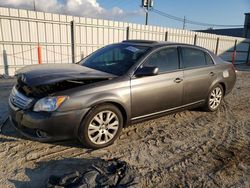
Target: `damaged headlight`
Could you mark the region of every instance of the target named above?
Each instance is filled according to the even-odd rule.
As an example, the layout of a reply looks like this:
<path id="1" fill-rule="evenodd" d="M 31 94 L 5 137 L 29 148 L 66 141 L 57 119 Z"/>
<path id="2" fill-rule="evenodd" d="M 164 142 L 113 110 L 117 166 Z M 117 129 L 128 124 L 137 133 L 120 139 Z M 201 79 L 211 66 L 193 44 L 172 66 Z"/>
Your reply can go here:
<path id="1" fill-rule="evenodd" d="M 33 111 L 37 112 L 41 111 L 45 111 L 50 112 L 54 111 L 59 108 L 59 106 L 69 97 L 67 96 L 56 96 L 54 97 L 46 97 L 39 100 L 38 100 L 34 106 Z"/>

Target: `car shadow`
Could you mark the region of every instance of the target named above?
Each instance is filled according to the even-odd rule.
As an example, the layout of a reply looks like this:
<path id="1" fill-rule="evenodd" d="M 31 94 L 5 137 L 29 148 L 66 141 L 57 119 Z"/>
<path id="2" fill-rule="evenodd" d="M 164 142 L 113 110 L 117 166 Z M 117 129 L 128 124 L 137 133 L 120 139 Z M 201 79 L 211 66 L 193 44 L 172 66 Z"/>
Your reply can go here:
<path id="1" fill-rule="evenodd" d="M 60 160 L 56 160 L 44 161 L 36 163 L 36 167 L 34 168 L 25 168 L 25 175 L 28 177 L 29 181 L 23 181 L 11 179 L 7 180 L 12 183 L 16 187 L 20 188 L 33 187 L 46 187 L 49 177 L 53 175 L 54 176 L 60 176 L 77 171 L 81 172 L 80 173 L 85 171 L 93 165 L 99 162 L 104 162 L 104 160 L 100 158 L 85 159 L 71 158 L 67 158 Z"/>

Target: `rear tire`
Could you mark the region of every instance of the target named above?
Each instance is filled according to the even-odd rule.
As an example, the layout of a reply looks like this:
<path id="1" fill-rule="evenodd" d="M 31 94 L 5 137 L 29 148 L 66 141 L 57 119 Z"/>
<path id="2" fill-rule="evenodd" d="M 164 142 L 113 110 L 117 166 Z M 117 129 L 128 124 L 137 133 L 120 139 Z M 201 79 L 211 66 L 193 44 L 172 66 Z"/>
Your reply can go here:
<path id="1" fill-rule="evenodd" d="M 115 106 L 111 104 L 103 104 L 93 108 L 87 115 L 84 119 L 82 123 L 79 128 L 78 135 L 78 137 L 81 143 L 85 146 L 92 149 L 97 149 L 109 146 L 110 145 L 117 139 L 121 132 L 123 125 L 123 118 L 122 114 L 119 109 Z"/>
<path id="2" fill-rule="evenodd" d="M 210 112 L 216 111 L 219 107 L 221 104 L 222 100 L 224 96 L 224 92 L 223 87 L 219 84 L 217 85 L 215 85 L 210 91 L 205 104 L 204 106 L 204 110 Z"/>

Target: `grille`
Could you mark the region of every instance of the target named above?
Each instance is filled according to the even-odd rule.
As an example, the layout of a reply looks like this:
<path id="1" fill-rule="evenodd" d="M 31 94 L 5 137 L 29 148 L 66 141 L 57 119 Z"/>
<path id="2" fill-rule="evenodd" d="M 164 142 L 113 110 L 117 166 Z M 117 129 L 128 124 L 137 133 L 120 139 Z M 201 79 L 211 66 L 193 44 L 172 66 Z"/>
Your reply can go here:
<path id="1" fill-rule="evenodd" d="M 29 109 L 27 108 L 31 107 L 32 103 L 33 103 L 33 99 L 31 98 L 29 98 L 24 95 L 18 91 L 17 90 L 14 86 L 13 88 L 10 95 L 10 100 L 13 105 L 19 108 L 24 109 Z"/>

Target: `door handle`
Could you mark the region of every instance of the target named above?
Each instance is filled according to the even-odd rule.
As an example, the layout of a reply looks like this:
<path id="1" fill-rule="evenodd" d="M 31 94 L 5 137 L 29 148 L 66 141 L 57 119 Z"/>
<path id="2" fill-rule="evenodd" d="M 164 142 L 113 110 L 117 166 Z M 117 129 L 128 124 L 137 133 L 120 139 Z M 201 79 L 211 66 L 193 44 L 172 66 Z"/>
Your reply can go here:
<path id="1" fill-rule="evenodd" d="M 209 74 L 210 76 L 214 76 L 214 72 L 210 72 Z"/>
<path id="2" fill-rule="evenodd" d="M 174 81 L 175 83 L 179 83 L 183 81 L 184 80 L 180 78 L 176 78 Z"/>

